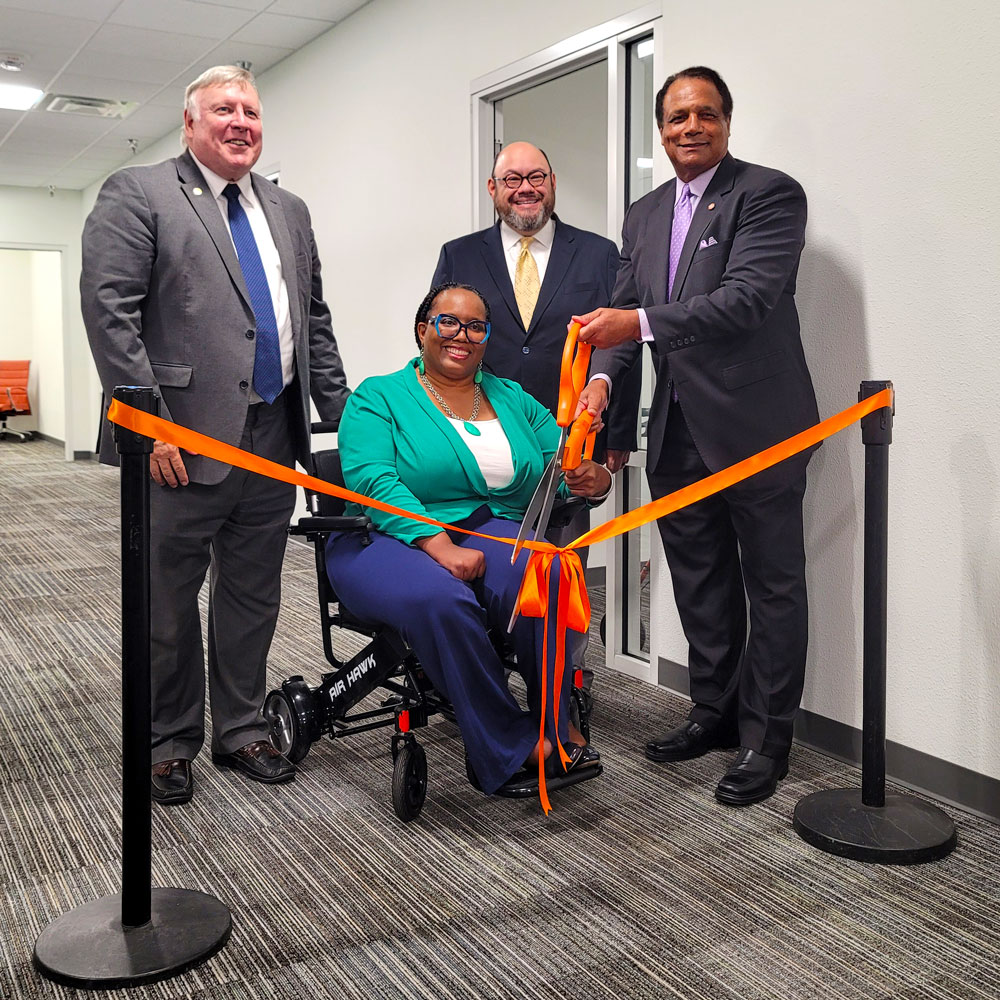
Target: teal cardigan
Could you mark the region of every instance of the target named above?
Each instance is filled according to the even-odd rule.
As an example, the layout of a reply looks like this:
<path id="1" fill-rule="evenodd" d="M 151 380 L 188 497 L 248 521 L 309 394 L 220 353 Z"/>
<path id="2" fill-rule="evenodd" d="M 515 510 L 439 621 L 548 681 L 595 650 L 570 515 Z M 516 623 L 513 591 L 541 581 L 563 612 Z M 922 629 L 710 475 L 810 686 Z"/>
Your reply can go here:
<path id="1" fill-rule="evenodd" d="M 429 397 L 416 376 L 416 358 L 396 373 L 365 379 L 347 400 L 340 424 L 338 440 L 345 483 L 349 489 L 415 513 L 420 513 L 446 523 L 456 523 L 486 503 L 496 517 L 521 521 L 546 464 L 557 449 L 560 431 L 550 412 L 514 382 L 483 372 L 482 387 L 510 443 L 514 469 L 511 483 L 499 489 L 489 490 L 475 459 L 458 432 Z M 438 533 L 442 529 L 365 507 L 377 530 L 409 543 Z M 347 514 L 359 514 L 363 508 L 349 503 Z"/>

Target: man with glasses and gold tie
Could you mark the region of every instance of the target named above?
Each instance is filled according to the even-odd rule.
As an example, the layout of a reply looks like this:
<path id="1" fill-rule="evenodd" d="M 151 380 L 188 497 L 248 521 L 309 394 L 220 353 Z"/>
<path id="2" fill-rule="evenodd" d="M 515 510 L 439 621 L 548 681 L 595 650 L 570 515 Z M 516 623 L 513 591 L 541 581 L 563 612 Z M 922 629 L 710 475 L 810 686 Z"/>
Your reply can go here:
<path id="1" fill-rule="evenodd" d="M 470 284 L 481 291 L 491 306 L 492 330 L 483 365 L 492 374 L 515 381 L 555 414 L 558 394 L 560 362 L 570 316 L 609 305 L 620 258 L 615 244 L 602 236 L 567 225 L 554 214 L 556 177 L 544 151 L 527 142 L 513 142 L 498 152 L 487 184 L 499 221 L 485 230 L 450 241 L 442 247 L 431 285 L 454 281 Z M 606 431 L 599 437 L 595 459 L 604 461 L 613 473 L 623 466 L 636 443 L 640 367 L 619 378 L 605 417 Z M 589 512 L 585 510 L 564 528 L 550 530 L 549 539 L 563 545 L 589 529 Z M 583 670 L 585 697 L 589 700 L 593 674 L 584 664 L 585 635 L 573 651 L 573 665 Z"/>
<path id="2" fill-rule="evenodd" d="M 286 466 L 309 463 L 310 394 L 322 420 L 338 419 L 349 394 L 320 280 L 320 267 L 307 208 L 300 199 L 251 171 L 262 150 L 261 104 L 250 72 L 233 65 L 209 69 L 187 87 L 183 117 L 186 151 L 174 160 L 117 171 L 103 186 L 83 231 L 82 310 L 92 351 L 106 395 L 121 384 L 153 387 L 161 398 L 160 416 Z M 209 568 L 208 679 L 213 726 L 212 761 L 259 782 L 276 783 L 293 779 L 295 767 L 270 746 L 261 713 L 267 656 L 278 613 L 286 531 L 294 506 L 295 488 L 156 442 L 151 457 L 151 575 L 152 797 L 163 805 L 187 802 L 193 791 L 192 763 L 204 740 L 205 672 L 198 595 Z M 108 424 L 102 427 L 101 461 L 117 462 Z"/>

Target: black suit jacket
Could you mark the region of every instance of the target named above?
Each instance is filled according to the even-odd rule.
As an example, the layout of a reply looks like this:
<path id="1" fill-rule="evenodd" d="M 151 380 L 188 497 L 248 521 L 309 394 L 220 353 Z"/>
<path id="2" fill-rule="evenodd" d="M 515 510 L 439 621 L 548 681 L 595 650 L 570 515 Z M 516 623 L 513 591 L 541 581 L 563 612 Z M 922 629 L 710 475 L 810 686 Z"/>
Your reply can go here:
<path id="1" fill-rule="evenodd" d="M 431 284 L 455 281 L 469 284 L 480 290 L 490 304 L 492 328 L 485 355 L 484 368 L 498 376 L 515 381 L 555 414 L 559 387 L 559 372 L 567 325 L 571 317 L 609 304 L 620 259 L 616 244 L 602 236 L 564 224 L 557 217 L 551 251 L 531 323 L 525 331 L 518 309 L 501 240 L 499 222 L 489 228 L 449 242 L 442 247 Z M 605 420 L 608 428 L 604 446 L 617 449 L 635 450 L 640 367 L 624 364 L 621 370 Z M 600 440 L 595 457 L 604 455 Z"/>
<path id="2" fill-rule="evenodd" d="M 797 268 L 804 241 L 806 199 L 800 184 L 779 171 L 740 161 L 727 154 L 698 204 L 684 245 L 669 303 L 667 299 L 668 258 L 676 180 L 668 181 L 629 207 L 623 230 L 622 260 L 611 303 L 618 308 L 645 308 L 655 340 L 651 345 L 657 379 L 648 432 L 647 469 L 654 470 L 659 459 L 666 419 L 675 385 L 689 429 L 705 464 L 714 472 L 798 432 L 818 421 L 816 402 L 802 347 L 794 297 Z M 633 365 L 642 344 L 630 343 L 595 353 L 591 369 L 605 371 L 614 378 Z M 775 479 L 794 472 L 779 465 L 773 472 Z"/>

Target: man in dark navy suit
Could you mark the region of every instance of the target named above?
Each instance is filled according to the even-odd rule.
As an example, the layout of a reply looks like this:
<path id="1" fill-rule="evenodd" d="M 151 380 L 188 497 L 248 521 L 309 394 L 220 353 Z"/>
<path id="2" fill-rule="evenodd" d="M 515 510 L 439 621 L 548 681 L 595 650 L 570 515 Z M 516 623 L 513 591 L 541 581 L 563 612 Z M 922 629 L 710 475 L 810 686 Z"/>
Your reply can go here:
<path id="1" fill-rule="evenodd" d="M 490 303 L 492 327 L 483 366 L 495 375 L 515 381 L 555 414 L 558 396 L 560 363 L 570 317 L 610 304 L 620 256 L 614 243 L 602 236 L 567 225 L 554 215 L 556 178 L 545 152 L 527 142 L 512 142 L 496 156 L 487 187 L 499 217 L 495 225 L 443 245 L 431 284 L 455 281 L 471 284 L 480 290 Z M 613 473 L 622 467 L 636 444 L 640 366 L 622 366 L 605 420 L 607 429 L 599 440 L 595 459 L 604 461 Z M 565 528 L 548 532 L 555 544 L 565 544 L 589 529 L 589 512 L 585 511 Z M 574 665 L 584 670 L 584 687 L 589 692 L 593 674 L 583 666 L 584 640 L 574 651 Z"/>
<path id="2" fill-rule="evenodd" d="M 806 199 L 800 184 L 781 172 L 735 159 L 727 152 L 733 99 L 718 72 L 695 66 L 669 77 L 655 99 L 660 138 L 677 176 L 630 206 L 624 223 L 622 261 L 610 308 L 583 314 L 581 338 L 599 348 L 591 367 L 615 380 L 634 363 L 644 341 L 650 344 L 657 377 L 648 430 L 647 473 L 653 498 L 660 497 L 791 436 L 818 421 L 816 402 L 801 343 L 794 291 L 806 220 Z M 807 609 L 802 514 L 808 452 L 658 521 L 689 652 L 690 693 L 694 703 L 687 723 L 646 744 L 647 757 L 661 762 L 691 759 L 719 747 L 740 746 L 740 752 L 716 788 L 716 798 L 730 805 L 746 805 L 769 797 L 786 773 L 794 719 L 803 689 L 807 639 Z M 584 392 L 583 401 L 595 413 L 603 407 L 607 383 L 595 378 Z"/>

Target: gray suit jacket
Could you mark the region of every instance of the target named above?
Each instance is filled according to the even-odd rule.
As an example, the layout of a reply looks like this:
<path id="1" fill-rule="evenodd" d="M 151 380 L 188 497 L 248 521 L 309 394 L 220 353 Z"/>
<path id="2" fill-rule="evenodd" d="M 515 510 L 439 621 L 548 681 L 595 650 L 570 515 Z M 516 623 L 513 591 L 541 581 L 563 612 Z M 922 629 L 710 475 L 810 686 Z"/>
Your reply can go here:
<path id="1" fill-rule="evenodd" d="M 82 310 L 91 348 L 107 398 L 118 384 L 152 386 L 161 396 L 160 416 L 238 447 L 247 414 L 255 355 L 254 314 L 230 233 L 209 188 L 189 153 L 155 165 L 126 168 L 110 176 L 103 186 L 83 231 Z M 309 393 L 323 420 L 338 419 L 349 392 L 322 290 L 320 267 L 308 211 L 302 200 L 256 174 L 251 179 L 277 248 L 287 289 L 294 342 L 296 378 L 284 391 L 293 393 L 292 408 L 297 460 L 309 468 Z M 183 456 L 192 482 L 221 483 L 231 467 L 199 456 Z M 108 424 L 102 429 L 101 460 L 113 464 L 118 461 Z"/>
<path id="2" fill-rule="evenodd" d="M 656 469 L 674 385 L 689 428 L 703 461 L 714 472 L 804 429 L 818 420 L 816 401 L 801 342 L 794 292 L 806 221 L 806 199 L 800 184 L 784 173 L 726 156 L 697 206 L 683 248 L 669 302 L 667 295 L 668 258 L 676 180 L 668 181 L 629 207 L 624 226 L 622 258 L 611 303 L 617 308 L 645 308 L 654 339 L 651 346 L 657 379 L 648 428 L 647 470 Z M 637 342 L 594 353 L 591 369 L 617 376 L 631 365 L 642 346 Z M 801 473 L 800 464 L 786 462 L 765 474 L 776 480 Z"/>

